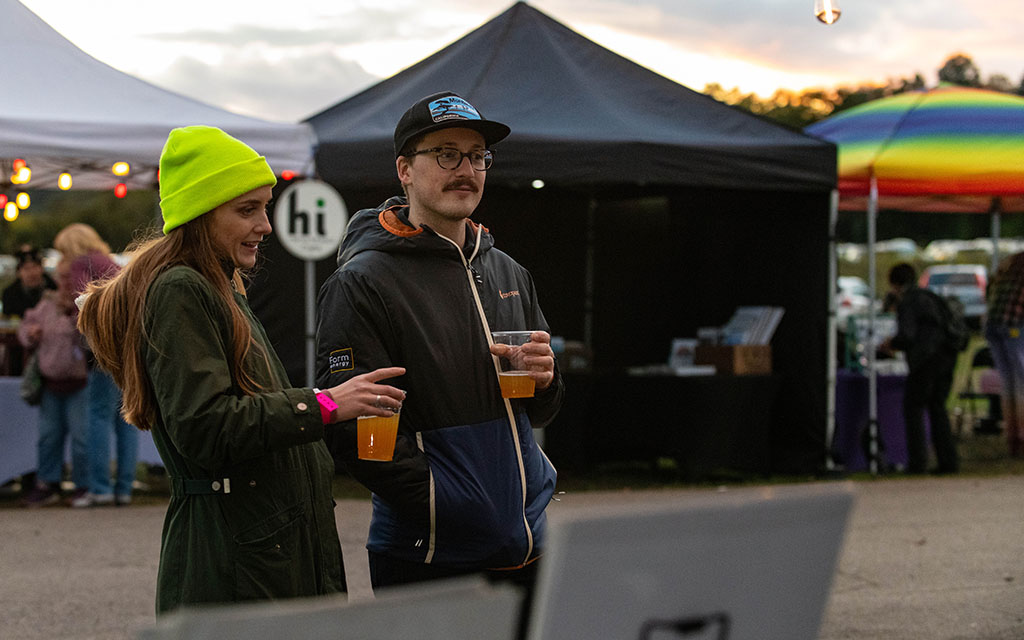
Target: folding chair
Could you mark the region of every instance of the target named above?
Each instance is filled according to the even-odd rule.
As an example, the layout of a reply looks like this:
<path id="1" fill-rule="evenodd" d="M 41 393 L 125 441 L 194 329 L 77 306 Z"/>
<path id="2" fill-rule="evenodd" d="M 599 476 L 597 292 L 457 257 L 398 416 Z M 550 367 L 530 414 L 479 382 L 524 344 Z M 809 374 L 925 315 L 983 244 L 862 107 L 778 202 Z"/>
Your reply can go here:
<path id="1" fill-rule="evenodd" d="M 1001 432 L 1002 413 L 999 390 L 992 387 L 991 378 L 994 374 L 994 364 L 989 346 L 981 346 L 972 356 L 964 390 L 957 395 L 958 399 L 965 402 L 966 411 L 962 409 L 961 418 L 958 422 L 958 432 L 962 425 L 965 416 L 976 434 L 996 434 Z M 987 403 L 984 415 L 978 415 L 976 403 L 979 399 Z"/>

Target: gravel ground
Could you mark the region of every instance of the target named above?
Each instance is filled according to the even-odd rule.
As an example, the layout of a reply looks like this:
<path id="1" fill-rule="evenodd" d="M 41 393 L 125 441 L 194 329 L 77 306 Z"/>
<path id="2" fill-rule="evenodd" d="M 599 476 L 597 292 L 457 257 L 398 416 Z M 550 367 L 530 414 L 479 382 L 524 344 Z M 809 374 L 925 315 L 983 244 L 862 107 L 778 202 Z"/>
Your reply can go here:
<path id="1" fill-rule="evenodd" d="M 902 640 L 1024 639 L 1024 475 L 998 477 L 887 479 L 854 482 L 856 499 L 819 640 L 839 640 L 895 638 Z M 152 624 L 156 571 L 164 504 L 153 500 L 129 507 L 76 510 L 55 507 L 36 510 L 0 508 L 0 638 L 18 640 L 65 638 L 116 640 L 136 637 L 138 631 Z M 337 513 L 352 601 L 371 598 L 364 546 L 370 512 L 368 500 L 339 500 Z M 648 491 L 573 492 L 548 509 L 554 521 L 562 513 L 615 501 L 634 501 L 648 496 Z M 712 491 L 716 489 L 682 489 L 678 493 Z M 726 491 L 757 491 L 754 487 Z"/>

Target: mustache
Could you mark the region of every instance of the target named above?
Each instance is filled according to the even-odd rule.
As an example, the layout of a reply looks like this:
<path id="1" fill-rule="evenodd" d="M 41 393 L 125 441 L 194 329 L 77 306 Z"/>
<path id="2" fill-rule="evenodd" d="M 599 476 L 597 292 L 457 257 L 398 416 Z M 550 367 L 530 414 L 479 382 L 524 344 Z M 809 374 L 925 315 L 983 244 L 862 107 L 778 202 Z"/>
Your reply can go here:
<path id="1" fill-rule="evenodd" d="M 464 179 L 457 179 L 445 185 L 444 191 L 465 188 L 471 188 L 475 193 L 478 189 L 475 183 L 471 180 L 462 178 Z"/>

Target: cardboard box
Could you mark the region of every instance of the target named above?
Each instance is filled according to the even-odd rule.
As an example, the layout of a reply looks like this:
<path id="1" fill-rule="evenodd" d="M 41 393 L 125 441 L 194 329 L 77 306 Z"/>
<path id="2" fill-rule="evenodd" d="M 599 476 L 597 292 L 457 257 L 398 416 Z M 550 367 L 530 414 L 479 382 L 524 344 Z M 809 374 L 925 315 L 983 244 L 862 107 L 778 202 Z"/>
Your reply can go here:
<path id="1" fill-rule="evenodd" d="M 724 346 L 698 345 L 695 351 L 694 362 L 699 365 L 706 364 L 714 365 L 718 375 L 762 375 L 771 374 L 772 368 L 771 345 L 746 345 Z"/>

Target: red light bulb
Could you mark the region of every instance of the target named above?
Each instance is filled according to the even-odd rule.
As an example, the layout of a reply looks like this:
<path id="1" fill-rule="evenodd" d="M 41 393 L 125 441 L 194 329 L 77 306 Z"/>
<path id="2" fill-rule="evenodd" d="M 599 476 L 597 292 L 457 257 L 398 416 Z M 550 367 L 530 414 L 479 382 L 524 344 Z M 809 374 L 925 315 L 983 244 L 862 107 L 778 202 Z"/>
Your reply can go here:
<path id="1" fill-rule="evenodd" d="M 8 197 L 4 194 L 0 194 L 0 209 L 3 209 L 6 205 L 8 201 Z"/>
<path id="2" fill-rule="evenodd" d="M 294 172 L 290 170 L 284 170 L 281 174 L 282 179 L 286 181 L 292 180 L 295 176 Z"/>
<path id="3" fill-rule="evenodd" d="M 127 187 L 125 183 L 120 183 L 115 186 L 114 193 L 117 198 L 125 198 L 127 191 Z"/>

